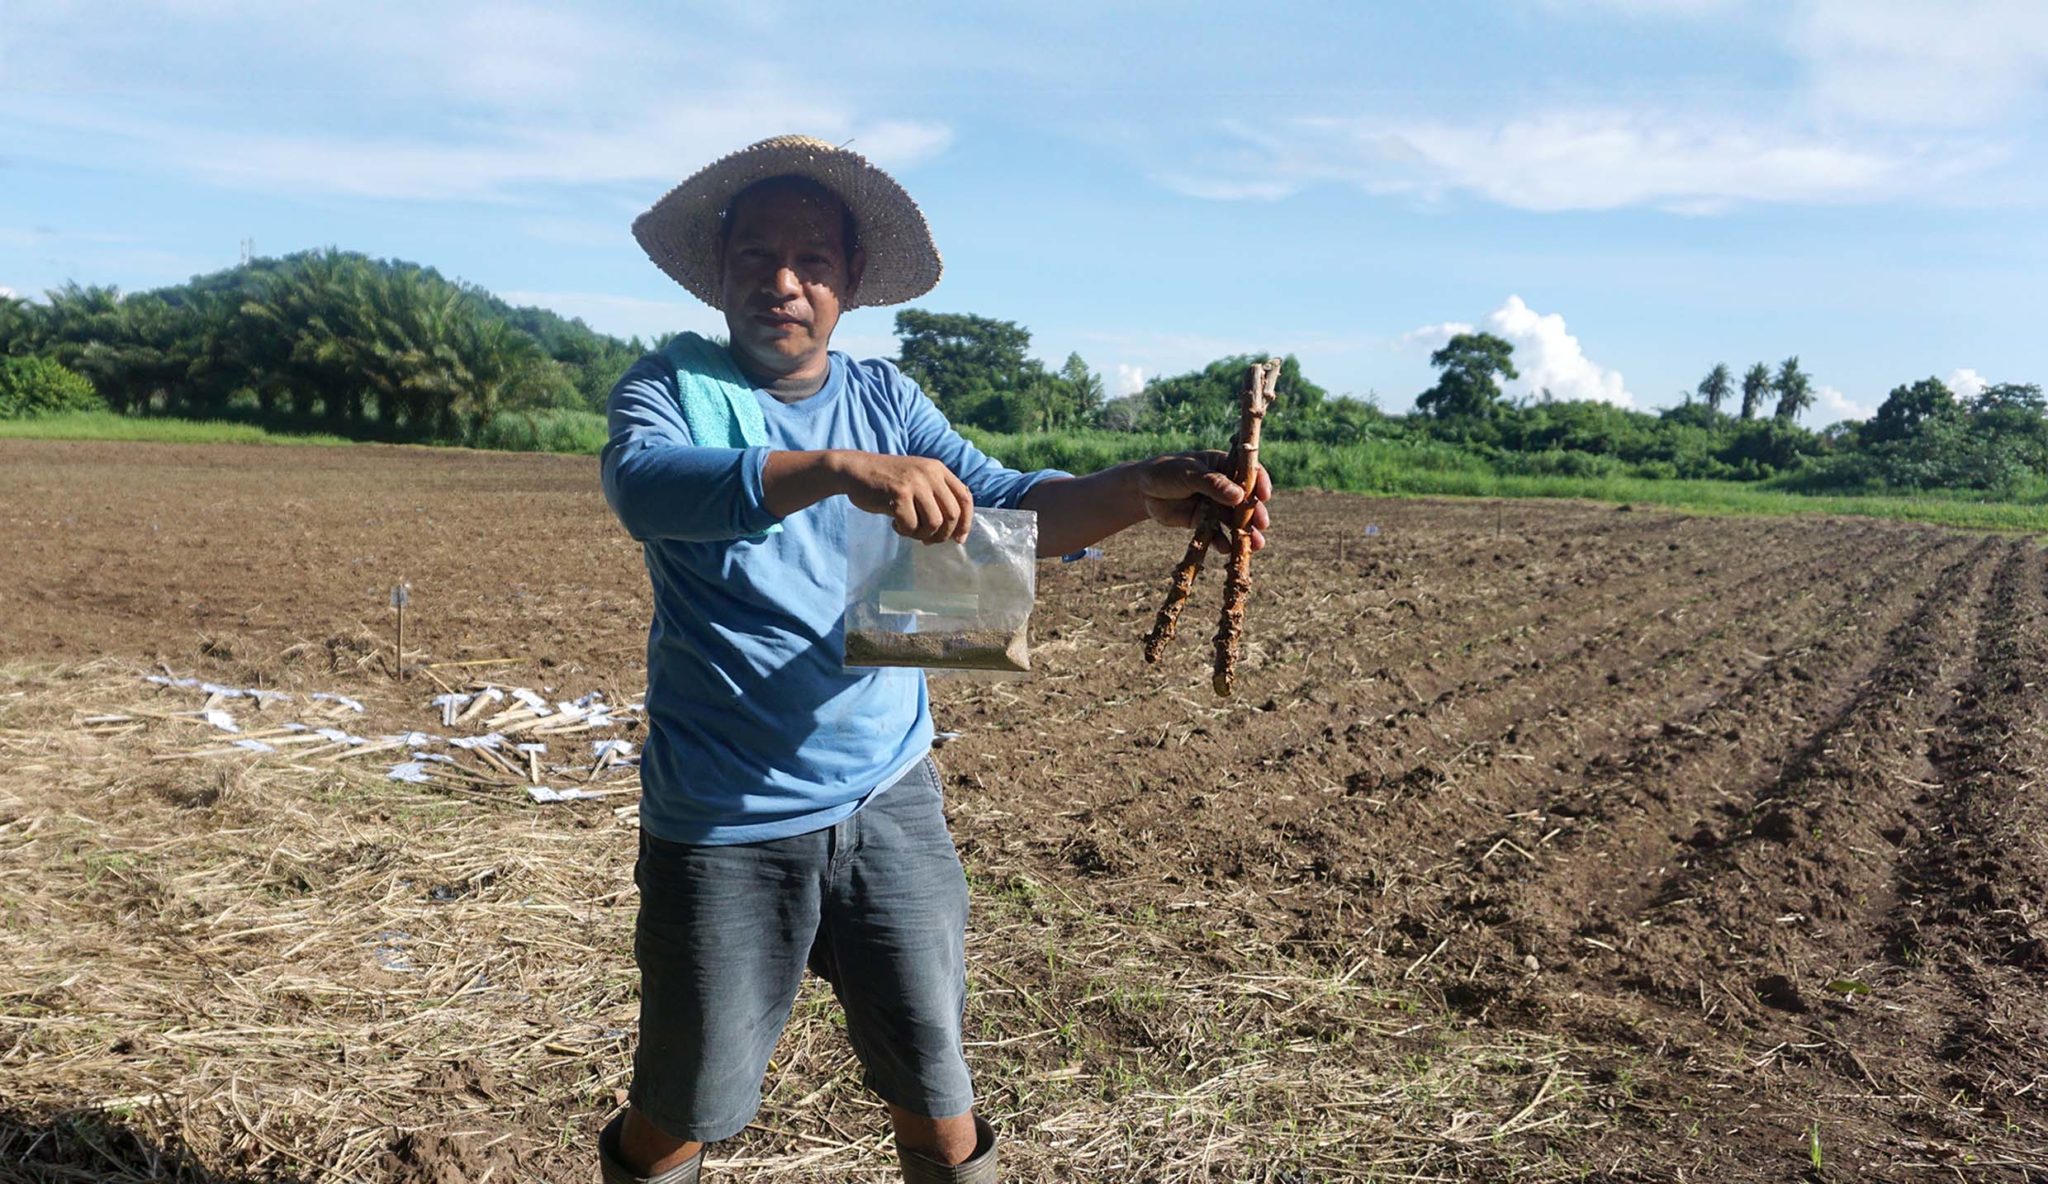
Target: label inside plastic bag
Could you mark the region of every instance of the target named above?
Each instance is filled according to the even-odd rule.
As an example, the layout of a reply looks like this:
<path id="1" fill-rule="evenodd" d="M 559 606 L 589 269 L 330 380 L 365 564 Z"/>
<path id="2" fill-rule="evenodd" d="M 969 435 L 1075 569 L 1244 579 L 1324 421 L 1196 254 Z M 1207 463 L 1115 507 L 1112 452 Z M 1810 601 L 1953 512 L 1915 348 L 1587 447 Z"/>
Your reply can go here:
<path id="1" fill-rule="evenodd" d="M 887 517 L 857 512 L 848 514 L 846 603 L 843 662 L 845 668 L 916 667 L 936 671 L 979 671 L 1018 674 L 1029 671 L 1028 625 L 1035 595 L 1037 516 L 1031 511 L 976 509 L 967 541 L 927 544 L 897 535 Z"/>
<path id="2" fill-rule="evenodd" d="M 878 600 L 879 611 L 885 615 L 916 614 L 970 618 L 979 612 L 979 595 L 972 593 L 948 593 L 898 589 L 881 591 Z"/>

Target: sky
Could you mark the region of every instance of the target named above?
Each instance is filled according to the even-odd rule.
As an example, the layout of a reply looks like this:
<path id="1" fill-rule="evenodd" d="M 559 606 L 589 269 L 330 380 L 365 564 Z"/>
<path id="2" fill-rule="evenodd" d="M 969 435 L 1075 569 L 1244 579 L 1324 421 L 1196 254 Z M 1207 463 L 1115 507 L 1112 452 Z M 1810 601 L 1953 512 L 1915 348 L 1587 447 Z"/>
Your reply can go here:
<path id="1" fill-rule="evenodd" d="M 1522 376 L 1508 392 L 1670 407 L 1712 367 L 1797 357 L 1819 385 L 1811 426 L 1869 415 L 1891 387 L 1933 375 L 1968 393 L 1986 381 L 2048 381 L 2048 339 L 2039 331 L 2048 203 L 2048 4 L 1994 0 L 1473 0 L 1456 4 L 908 3 L 875 6 L 780 3 L 462 3 L 0 0 L 0 289 L 33 298 L 70 280 L 144 291 L 260 256 L 331 246 L 416 262 L 622 336 L 723 328 L 721 319 L 655 270 L 629 235 L 631 218 L 700 166 L 757 138 L 797 131 L 853 147 L 891 171 L 923 206 L 945 260 L 944 280 L 915 306 L 1021 322 L 1050 366 L 1078 351 L 1116 393 L 1239 352 L 1293 353 L 1323 387 L 1403 412 L 1431 382 L 1430 351 L 1473 327 L 1509 338 Z M 893 354 L 892 309 L 862 309 L 843 319 L 834 345 L 860 355 Z"/>

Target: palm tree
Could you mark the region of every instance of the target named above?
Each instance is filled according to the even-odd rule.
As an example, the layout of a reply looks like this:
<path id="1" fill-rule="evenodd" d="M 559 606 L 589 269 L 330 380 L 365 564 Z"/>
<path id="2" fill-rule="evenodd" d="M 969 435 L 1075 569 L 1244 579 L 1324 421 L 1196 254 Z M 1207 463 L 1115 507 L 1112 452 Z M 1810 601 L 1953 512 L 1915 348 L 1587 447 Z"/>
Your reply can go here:
<path id="1" fill-rule="evenodd" d="M 291 417 L 300 420 L 313 418 L 315 404 L 332 405 L 336 392 L 358 380 L 339 332 L 349 328 L 345 297 L 345 258 L 332 250 L 300 255 L 258 278 L 254 294 L 240 308 L 248 329 L 253 375 L 260 406 L 267 415 L 287 406 Z"/>
<path id="2" fill-rule="evenodd" d="M 1784 360 L 1772 385 L 1779 398 L 1774 415 L 1779 421 L 1792 422 L 1815 402 L 1810 376 L 1801 371 L 1797 355 Z"/>
<path id="3" fill-rule="evenodd" d="M 9 295 L 0 295 L 0 357 L 35 353 L 36 340 L 41 328 L 40 319 L 34 306 L 25 299 Z"/>
<path id="4" fill-rule="evenodd" d="M 1762 362 L 1754 363 L 1746 372 L 1742 382 L 1742 399 L 1739 418 L 1746 421 L 1754 419 L 1764 397 L 1771 390 L 1771 377 L 1768 369 Z"/>
<path id="5" fill-rule="evenodd" d="M 210 418 L 223 415 L 236 391 L 251 386 L 253 358 L 240 314 L 241 296 L 226 291 L 200 290 L 183 296 L 187 324 L 172 350 L 183 371 L 182 396 L 178 403 L 181 414 Z"/>
<path id="6" fill-rule="evenodd" d="M 280 394 L 297 416 L 310 417 L 315 408 L 331 428 L 350 435 L 367 434 L 374 416 L 380 434 L 414 438 L 456 438 L 457 404 L 466 390 L 467 377 L 454 340 L 460 322 L 473 316 L 456 286 L 417 270 L 380 267 L 362 258 L 330 251 L 301 256 L 263 279 L 258 297 L 243 306 L 265 342 L 263 371 L 273 405 Z"/>
<path id="7" fill-rule="evenodd" d="M 1732 390 L 1732 377 L 1728 366 L 1724 363 L 1717 363 L 1697 387 L 1697 392 L 1712 412 L 1718 414 L 1724 401 L 1728 398 Z"/>
<path id="8" fill-rule="evenodd" d="M 1101 377 L 1090 369 L 1079 353 L 1070 353 L 1058 374 L 1058 392 L 1060 396 L 1054 426 L 1064 428 L 1078 427 L 1095 421 L 1104 404 L 1104 387 Z"/>
<path id="9" fill-rule="evenodd" d="M 562 405 L 575 400 L 575 387 L 562 367 L 547 355 L 532 337 L 501 320 L 479 316 L 474 309 L 466 307 L 449 340 L 461 379 L 459 392 L 450 409 L 456 414 L 463 434 L 473 437 L 503 411 L 538 409 Z"/>
<path id="10" fill-rule="evenodd" d="M 173 353 L 183 321 L 179 313 L 158 295 L 145 293 L 124 297 L 112 286 L 82 287 L 74 283 L 51 293 L 45 314 L 45 348 L 57 361 L 88 378 L 113 409 L 146 411 L 159 394 L 170 404 L 184 375 L 184 366 Z"/>

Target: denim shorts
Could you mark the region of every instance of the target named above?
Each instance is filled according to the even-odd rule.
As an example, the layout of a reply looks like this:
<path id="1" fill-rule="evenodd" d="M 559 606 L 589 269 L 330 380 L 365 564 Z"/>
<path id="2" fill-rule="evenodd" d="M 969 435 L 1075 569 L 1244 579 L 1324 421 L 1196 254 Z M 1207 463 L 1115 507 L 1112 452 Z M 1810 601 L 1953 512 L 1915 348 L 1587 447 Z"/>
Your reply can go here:
<path id="1" fill-rule="evenodd" d="M 972 1109 L 972 1086 L 961 1048 L 965 998 L 964 945 L 968 897 L 963 871 L 944 818 L 938 768 L 928 756 L 852 816 L 829 828 L 774 841 L 722 846 L 681 845 L 642 833 L 636 875 L 641 901 L 634 949 L 642 979 L 640 1034 L 630 1100 L 673 1138 L 708 1142 L 732 1136 L 749 1124 L 760 1105 L 762 1081 L 807 967 L 831 983 L 846 1013 L 848 1034 L 868 1088 L 890 1103 L 926 1117 L 953 1117 Z"/>

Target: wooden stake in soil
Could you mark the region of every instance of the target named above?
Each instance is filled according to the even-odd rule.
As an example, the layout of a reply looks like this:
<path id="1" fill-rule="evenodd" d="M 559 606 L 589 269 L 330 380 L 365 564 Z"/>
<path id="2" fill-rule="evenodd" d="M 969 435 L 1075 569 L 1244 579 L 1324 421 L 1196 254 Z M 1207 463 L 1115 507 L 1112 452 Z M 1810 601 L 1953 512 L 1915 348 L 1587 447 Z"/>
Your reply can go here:
<path id="1" fill-rule="evenodd" d="M 524 743 L 516 746 L 518 751 L 525 755 L 529 782 L 538 786 L 541 780 L 541 772 L 538 757 L 548 749 L 545 743 Z"/>
<path id="2" fill-rule="evenodd" d="M 403 581 L 392 587 L 391 602 L 396 614 L 396 673 L 399 681 L 405 681 L 404 652 L 404 611 L 409 600 L 409 584 Z"/>
<path id="3" fill-rule="evenodd" d="M 1228 510 L 1211 505 L 1198 510 L 1193 537 L 1175 570 L 1168 592 L 1145 644 L 1145 661 L 1156 664 L 1166 643 L 1176 635 L 1178 618 L 1199 574 L 1217 526 L 1226 520 L 1233 529 L 1230 574 L 1226 581 L 1224 614 L 1216 639 L 1216 660 L 1213 684 L 1219 695 L 1229 695 L 1237 658 L 1237 641 L 1242 628 L 1244 598 L 1249 589 L 1250 524 L 1257 504 L 1249 498 L 1242 506 Z M 1233 479 L 1248 491 L 1256 477 L 1260 430 L 1265 413 L 1273 401 L 1282 363 L 1277 358 L 1249 367 L 1242 396 L 1240 426 L 1226 465 Z"/>

